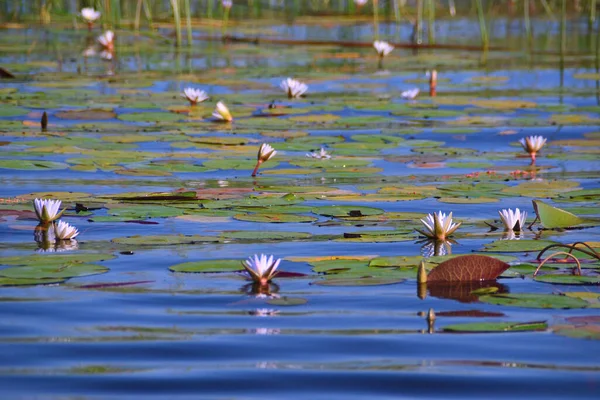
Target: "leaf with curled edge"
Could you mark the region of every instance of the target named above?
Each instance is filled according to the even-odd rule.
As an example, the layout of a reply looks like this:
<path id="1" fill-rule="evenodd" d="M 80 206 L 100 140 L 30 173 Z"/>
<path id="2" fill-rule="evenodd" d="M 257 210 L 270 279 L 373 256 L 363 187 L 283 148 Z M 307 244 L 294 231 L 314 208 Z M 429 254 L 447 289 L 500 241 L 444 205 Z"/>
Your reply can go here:
<path id="1" fill-rule="evenodd" d="M 451 259 L 440 264 L 430 272 L 427 278 L 427 283 L 448 282 L 458 282 L 481 281 L 494 280 L 511 266 L 504 262 L 492 257 L 481 255 L 465 255 Z"/>

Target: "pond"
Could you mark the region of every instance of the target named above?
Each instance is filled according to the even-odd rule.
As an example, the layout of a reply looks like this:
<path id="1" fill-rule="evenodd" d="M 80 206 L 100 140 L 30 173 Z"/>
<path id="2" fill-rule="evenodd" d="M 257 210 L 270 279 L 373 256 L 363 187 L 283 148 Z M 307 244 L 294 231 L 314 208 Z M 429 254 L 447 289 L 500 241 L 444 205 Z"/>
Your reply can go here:
<path id="1" fill-rule="evenodd" d="M 370 20 L 300 19 L 296 24 L 259 20 L 231 22 L 229 40 L 221 41 L 222 30 L 202 21 L 194 30 L 193 46 L 174 47 L 171 26 L 139 34 L 119 29 L 109 55 L 95 43 L 101 28 L 73 30 L 66 22 L 48 26 L 5 26 L 0 39 L 0 66 L 13 77 L 0 80 L 0 238 L 0 352 L 0 392 L 3 398 L 333 398 L 597 398 L 600 394 L 600 128 L 600 72 L 595 33 L 588 32 L 585 22 L 571 21 L 567 53 L 558 53 L 558 22 L 545 18 L 533 19 L 532 51 L 510 17 L 497 17 L 490 30 L 493 50 L 480 52 L 477 18 L 436 20 L 437 43 L 453 47 L 397 48 L 380 60 L 372 46 L 373 28 Z M 33 199 L 56 199 L 66 211 L 59 219 L 79 229 L 75 240 L 56 240 L 58 224 L 38 224 Z M 281 259 L 276 274 L 269 283 L 254 284 L 241 263 L 257 253 Z M 444 240 L 430 240 L 422 219 L 440 210 L 461 225 Z M 474 266 L 449 261 L 464 255 L 493 257 L 501 268 L 490 280 L 467 279 L 478 268 L 487 276 L 489 257 Z M 405 43 L 413 26 L 380 23 L 380 39 Z M 289 98 L 279 84 L 290 76 L 309 86 L 301 98 Z M 527 218 L 506 231 L 498 210 L 520 208 Z M 533 160 L 519 140 L 542 135 L 547 141 Z M 209 98 L 192 106 L 181 94 L 189 87 L 203 90 Z M 445 265 L 459 282 L 436 282 L 432 271 Z M 213 116 L 218 101 L 228 106 L 231 123 Z M 264 143 L 276 149 L 271 158 L 263 154 L 256 176 L 251 176 Z M 421 261 L 429 275 L 428 283 L 416 282 Z M 534 277 L 541 260 L 559 251 L 572 253 L 552 256 Z M 411 100 L 402 93 L 416 87 L 420 93 Z"/>

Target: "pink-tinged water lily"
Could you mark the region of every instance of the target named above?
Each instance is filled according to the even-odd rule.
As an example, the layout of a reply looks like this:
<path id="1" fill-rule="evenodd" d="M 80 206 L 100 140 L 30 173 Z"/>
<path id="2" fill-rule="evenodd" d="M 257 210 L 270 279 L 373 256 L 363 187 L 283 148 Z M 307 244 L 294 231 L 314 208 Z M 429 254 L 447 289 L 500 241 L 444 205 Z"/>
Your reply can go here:
<path id="1" fill-rule="evenodd" d="M 216 105 L 216 107 L 212 115 L 214 117 L 221 121 L 230 122 L 234 119 L 233 118 L 229 110 L 225 104 L 223 102 L 219 101 Z"/>
<path id="2" fill-rule="evenodd" d="M 420 91 L 418 88 L 414 88 L 402 92 L 401 94 L 401 98 L 410 100 L 415 99 L 418 95 Z"/>
<path id="3" fill-rule="evenodd" d="M 243 266 L 253 280 L 261 285 L 266 285 L 277 273 L 276 269 L 277 269 L 280 263 L 281 259 L 274 260 L 273 255 L 267 257 L 264 253 L 259 256 L 255 254 L 254 258 L 251 257 L 247 260 L 242 261 Z"/>
<path id="4" fill-rule="evenodd" d="M 307 85 L 299 81 L 292 78 L 288 78 L 281 82 L 280 86 L 287 94 L 289 98 L 298 98 L 302 96 L 308 89 Z"/>
<path id="5" fill-rule="evenodd" d="M 201 90 L 188 87 L 184 89 L 184 92 L 180 95 L 186 99 L 191 103 L 189 104 L 193 106 L 208 99 L 209 98 L 204 91 Z"/>
<path id="6" fill-rule="evenodd" d="M 417 231 L 426 236 L 433 239 L 444 240 L 457 230 L 461 223 L 452 223 L 452 212 L 448 216 L 440 211 L 437 213 L 429 214 L 425 219 L 420 221 L 426 226 L 426 230 L 422 231 L 417 229 Z"/>
<path id="7" fill-rule="evenodd" d="M 70 240 L 74 238 L 79 235 L 79 231 L 74 227 L 67 223 L 61 220 L 56 223 L 54 227 L 54 232 L 56 239 L 61 240 Z"/>
<path id="8" fill-rule="evenodd" d="M 97 38 L 97 40 L 102 46 L 104 48 L 108 51 L 112 53 L 114 50 L 114 39 L 115 37 L 114 32 L 109 30 L 105 32 Z"/>
<path id="9" fill-rule="evenodd" d="M 368 1 L 369 0 L 354 0 L 355 5 L 358 5 L 356 6 L 361 7 L 365 5 Z"/>
<path id="10" fill-rule="evenodd" d="M 221 1 L 222 7 L 227 9 L 231 8 L 233 4 L 232 0 L 223 0 Z"/>
<path id="11" fill-rule="evenodd" d="M 277 152 L 271 145 L 264 143 L 260 146 L 257 156 L 257 163 L 252 173 L 252 177 L 256 176 L 258 169 L 262 163 L 267 161 L 278 153 Z"/>
<path id="12" fill-rule="evenodd" d="M 94 10 L 94 8 L 86 7 L 81 10 L 81 17 L 87 22 L 95 22 L 99 17 L 100 19 L 101 13 L 98 11 Z"/>
<path id="13" fill-rule="evenodd" d="M 331 157 L 331 155 L 323 148 L 321 148 L 319 152 L 316 152 L 306 153 L 306 157 L 314 158 L 319 159 L 330 159 Z"/>
<path id="14" fill-rule="evenodd" d="M 60 210 L 61 202 L 60 200 L 44 199 L 39 199 L 35 198 L 34 201 L 34 207 L 38 220 L 42 223 L 48 223 L 60 218 L 66 209 Z"/>
<path id="15" fill-rule="evenodd" d="M 537 161 L 536 160 L 536 155 L 545 144 L 547 139 L 541 136 L 528 136 L 530 137 L 523 138 L 519 141 L 525 151 L 529 153 L 533 162 Z"/>
<path id="16" fill-rule="evenodd" d="M 503 209 L 498 211 L 498 212 L 503 223 L 505 231 L 521 231 L 525 223 L 527 216 L 527 212 L 518 210 L 520 208 L 516 208 L 514 212 L 512 209 Z"/>
<path id="17" fill-rule="evenodd" d="M 378 54 L 380 58 L 382 58 L 388 55 L 394 48 L 395 47 L 389 44 L 390 43 L 383 41 L 378 40 L 374 41 L 373 45 Z"/>

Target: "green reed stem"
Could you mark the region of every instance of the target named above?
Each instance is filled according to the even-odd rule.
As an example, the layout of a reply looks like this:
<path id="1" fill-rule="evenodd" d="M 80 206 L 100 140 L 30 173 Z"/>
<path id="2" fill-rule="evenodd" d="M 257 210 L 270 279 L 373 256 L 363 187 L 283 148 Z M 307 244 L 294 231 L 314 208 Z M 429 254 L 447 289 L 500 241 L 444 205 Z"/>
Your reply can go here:
<path id="1" fill-rule="evenodd" d="M 373 0 L 373 10 L 374 30 L 374 34 L 375 40 L 379 40 L 379 23 L 378 4 L 378 0 Z"/>
<path id="2" fill-rule="evenodd" d="M 134 24 L 134 30 L 137 36 L 138 35 L 139 35 L 140 24 L 142 7 L 143 5 L 143 0 L 138 0 L 137 2 L 135 15 Z"/>
<path id="3" fill-rule="evenodd" d="M 552 20 L 556 21 L 556 18 L 552 10 L 552 9 L 548 3 L 547 0 L 541 0 L 541 3 L 543 7 L 548 15 Z"/>
<path id="4" fill-rule="evenodd" d="M 206 0 L 207 6 L 206 4 L 207 14 L 207 18 L 211 19 L 213 16 L 213 4 L 212 0 Z"/>
<path id="5" fill-rule="evenodd" d="M 395 20 L 397 24 L 400 24 L 401 22 L 401 6 L 399 2 L 399 0 L 393 0 L 393 4 Z M 349 2 L 352 3 L 354 2 Z"/>
<path id="6" fill-rule="evenodd" d="M 428 0 L 427 4 L 428 6 L 428 40 L 429 44 L 435 44 L 435 31 L 434 27 L 435 23 L 435 7 L 434 0 Z"/>
<path id="7" fill-rule="evenodd" d="M 476 4 L 479 22 L 480 28 L 480 32 L 483 48 L 486 52 L 489 48 L 489 40 L 483 8 L 481 0 L 476 0 Z"/>
<path id="8" fill-rule="evenodd" d="M 532 47 L 531 46 L 533 41 L 532 34 L 530 16 L 529 12 L 530 10 L 530 6 L 529 1 L 531 0 L 524 0 L 524 20 L 526 35 L 528 43 L 528 46 Z"/>
<path id="9" fill-rule="evenodd" d="M 561 9 L 560 32 L 560 53 L 562 59 L 566 51 L 566 34 L 567 12 L 567 7 L 566 0 L 561 0 Z"/>
<path id="10" fill-rule="evenodd" d="M 170 0 L 171 5 L 173 10 L 175 27 L 176 31 L 176 46 L 179 47 L 182 45 L 182 40 L 181 21 L 179 7 L 179 0 Z"/>
<path id="11" fill-rule="evenodd" d="M 589 24 L 590 30 L 593 29 L 593 25 L 595 21 L 596 17 L 596 9 L 597 7 L 596 0 L 590 0 L 590 7 Z"/>
<path id="12" fill-rule="evenodd" d="M 186 17 L 187 38 L 187 42 L 188 46 L 191 46 L 193 41 L 192 28 L 191 15 L 190 0 L 184 0 L 184 5 Z"/>
<path id="13" fill-rule="evenodd" d="M 149 26 L 152 27 L 152 10 L 149 4 L 148 5 L 148 0 L 143 0 L 144 12 Z"/>
<path id="14" fill-rule="evenodd" d="M 424 5 L 423 0 L 418 0 L 417 3 L 417 18 L 416 25 L 417 23 L 416 32 L 416 41 L 417 45 L 422 43 L 423 25 L 423 13 Z"/>
<path id="15" fill-rule="evenodd" d="M 223 11 L 222 31 L 222 36 L 225 37 L 227 33 L 228 23 L 229 18 L 230 8 L 226 7 Z"/>

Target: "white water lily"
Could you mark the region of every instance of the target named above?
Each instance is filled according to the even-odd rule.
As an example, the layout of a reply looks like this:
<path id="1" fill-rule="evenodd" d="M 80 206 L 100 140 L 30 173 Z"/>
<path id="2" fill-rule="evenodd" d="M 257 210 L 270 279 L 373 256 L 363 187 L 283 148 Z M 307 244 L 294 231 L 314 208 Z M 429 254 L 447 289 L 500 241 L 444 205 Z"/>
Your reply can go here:
<path id="1" fill-rule="evenodd" d="M 79 232 L 76 228 L 65 222 L 61 220 L 56 223 L 54 229 L 54 233 L 57 240 L 69 240 L 73 239 L 78 236 Z"/>
<path id="2" fill-rule="evenodd" d="M 356 6 L 361 7 L 365 5 L 368 1 L 369 0 L 354 0 L 355 5 L 358 5 Z"/>
<path id="3" fill-rule="evenodd" d="M 234 119 L 233 118 L 229 110 L 225 104 L 223 102 L 219 101 L 216 105 L 216 107 L 213 113 L 212 112 L 212 116 L 222 121 L 230 122 Z"/>
<path id="4" fill-rule="evenodd" d="M 60 211 L 61 202 L 60 200 L 44 199 L 39 199 L 35 198 L 34 201 L 34 206 L 35 212 L 39 221 L 43 223 L 48 223 L 53 221 L 61 217 L 65 210 Z"/>
<path id="5" fill-rule="evenodd" d="M 373 45 L 377 52 L 380 58 L 382 58 L 388 55 L 394 48 L 394 46 L 390 45 L 388 42 L 376 40 L 377 41 L 374 41 Z"/>
<path id="6" fill-rule="evenodd" d="M 232 0 L 222 0 L 221 3 L 223 7 L 223 8 L 227 8 L 227 9 L 231 8 L 233 4 Z"/>
<path id="7" fill-rule="evenodd" d="M 307 85 L 299 81 L 292 78 L 287 78 L 281 82 L 280 86 L 287 94 L 289 98 L 298 98 L 302 96 L 308 89 Z"/>
<path id="8" fill-rule="evenodd" d="M 205 92 L 201 90 L 189 87 L 184 89 L 184 92 L 180 95 L 185 98 L 189 101 L 192 106 L 204 101 L 208 99 L 209 98 Z"/>
<path id="9" fill-rule="evenodd" d="M 519 210 L 517 207 L 514 211 L 511 209 L 503 209 L 498 211 L 498 212 L 503 223 L 505 231 L 521 231 L 525 223 L 527 216 L 527 212 Z"/>
<path id="10" fill-rule="evenodd" d="M 257 171 L 262 163 L 267 161 L 278 153 L 273 147 L 266 143 L 263 143 L 259 148 L 257 156 L 257 163 L 253 171 L 251 176 L 256 176 Z"/>
<path id="11" fill-rule="evenodd" d="M 277 273 L 276 269 L 277 269 L 280 263 L 281 259 L 274 260 L 273 254 L 269 256 L 262 254 L 259 256 L 254 254 L 254 258 L 251 257 L 247 260 L 242 261 L 243 266 L 253 280 L 261 285 L 267 284 Z"/>
<path id="12" fill-rule="evenodd" d="M 429 214 L 424 221 L 422 218 L 421 222 L 426 226 L 426 231 L 416 230 L 426 236 L 433 239 L 444 240 L 457 230 L 461 223 L 452 223 L 452 212 L 448 216 L 440 211 L 437 213 Z"/>
<path id="13" fill-rule="evenodd" d="M 95 11 L 94 8 L 88 8 L 83 8 L 81 11 L 81 16 L 87 23 L 91 23 L 95 22 L 98 18 L 100 18 L 101 14 L 99 11 Z"/>
<path id="14" fill-rule="evenodd" d="M 535 162 L 537 153 L 546 143 L 547 139 L 541 136 L 528 136 L 530 137 L 523 138 L 519 141 L 525 151 L 529 153 L 533 162 Z"/>
<path id="15" fill-rule="evenodd" d="M 418 88 L 414 88 L 402 92 L 401 95 L 402 98 L 411 100 L 416 98 L 418 95 L 420 91 Z"/>
<path id="16" fill-rule="evenodd" d="M 306 153 L 306 157 L 314 158 L 319 159 L 330 159 L 331 157 L 331 155 L 323 148 L 321 148 L 319 152 L 316 152 Z"/>
<path id="17" fill-rule="evenodd" d="M 114 39 L 115 37 L 114 32 L 109 30 L 105 32 L 97 38 L 97 41 L 107 50 L 111 52 L 114 50 Z"/>

